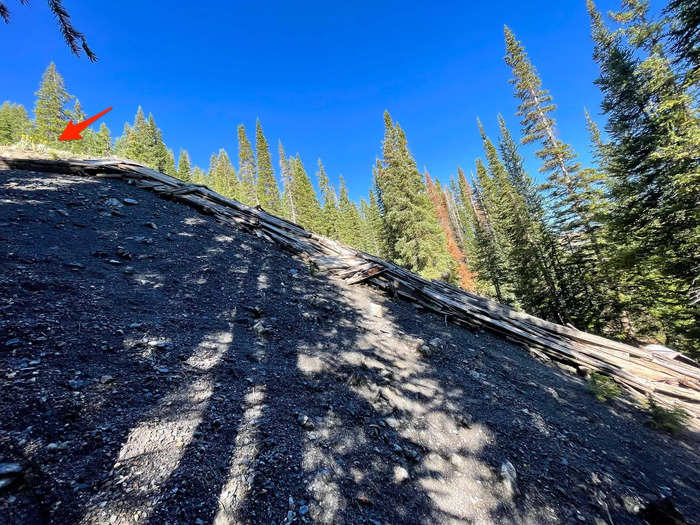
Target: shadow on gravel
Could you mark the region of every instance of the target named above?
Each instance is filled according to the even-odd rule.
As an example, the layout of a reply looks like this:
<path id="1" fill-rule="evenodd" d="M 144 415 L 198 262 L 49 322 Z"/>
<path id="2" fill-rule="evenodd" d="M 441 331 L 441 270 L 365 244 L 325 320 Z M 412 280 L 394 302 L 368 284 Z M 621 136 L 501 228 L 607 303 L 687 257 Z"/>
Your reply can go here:
<path id="1" fill-rule="evenodd" d="M 21 462 L 22 478 L 0 490 L 0 513 L 10 523 L 339 523 L 560 522 L 639 523 L 634 506 L 668 493 L 686 516 L 699 516 L 697 435 L 678 441 L 642 426 L 645 415 L 621 402 L 598 404 L 580 379 L 544 365 L 495 335 L 461 329 L 365 287 L 349 287 L 330 279 L 252 235 L 221 226 L 187 208 L 114 180 L 7 172 L 0 175 L 0 241 L 9 248 L 0 255 L 0 381 L 1 461 Z M 137 200 L 137 204 L 109 207 L 110 198 Z M 500 471 L 514 468 L 517 478 L 509 484 Z"/>

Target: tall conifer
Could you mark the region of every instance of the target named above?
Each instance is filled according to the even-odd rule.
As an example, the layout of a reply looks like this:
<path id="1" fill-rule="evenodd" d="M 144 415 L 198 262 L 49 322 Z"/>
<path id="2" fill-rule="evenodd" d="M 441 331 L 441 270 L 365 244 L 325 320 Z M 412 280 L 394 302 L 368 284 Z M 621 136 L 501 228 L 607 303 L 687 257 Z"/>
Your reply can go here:
<path id="1" fill-rule="evenodd" d="M 177 177 L 182 180 L 186 182 L 192 182 L 192 171 L 188 152 L 185 150 L 181 150 L 178 161 L 177 170 Z"/>
<path id="2" fill-rule="evenodd" d="M 604 169 L 609 176 L 613 203 L 609 215 L 609 229 L 615 248 L 615 264 L 625 272 L 626 283 L 634 292 L 629 299 L 632 315 L 643 316 L 642 333 L 651 334 L 688 351 L 700 352 L 699 303 L 692 304 L 689 297 L 700 270 L 700 215 L 697 197 L 700 193 L 700 122 L 696 86 L 687 82 L 694 77 L 692 55 L 673 64 L 671 60 L 679 51 L 674 30 L 682 27 L 686 21 L 681 12 L 673 9 L 683 7 L 683 2 L 673 2 L 665 13 L 670 17 L 650 20 L 647 3 L 634 0 L 623 1 L 623 11 L 611 15 L 620 26 L 615 32 L 607 28 L 593 2 L 588 0 L 594 44 L 594 58 L 600 67 L 600 76 L 596 81 L 603 94 L 602 109 L 608 118 L 606 128 L 609 140 L 604 149 Z M 670 33 L 671 40 L 663 39 Z"/>
<path id="3" fill-rule="evenodd" d="M 342 242 L 356 248 L 361 248 L 362 242 L 362 226 L 359 212 L 355 203 L 350 201 L 346 184 L 344 179 L 341 174 L 340 179 L 340 192 L 338 202 L 338 239 Z"/>
<path id="4" fill-rule="evenodd" d="M 320 233 L 326 236 L 336 239 L 340 239 L 340 234 L 339 227 L 342 219 L 339 215 L 337 196 L 334 189 L 331 185 L 320 157 L 318 163 L 319 170 L 317 173 L 322 200 L 322 225 Z"/>
<path id="5" fill-rule="evenodd" d="M 256 122 L 256 142 L 257 164 L 257 193 L 259 202 L 262 208 L 273 214 L 279 215 L 281 212 L 281 205 L 279 188 L 275 179 L 274 172 L 272 165 L 268 143 L 264 135 L 262 127 L 258 118 Z"/>
<path id="6" fill-rule="evenodd" d="M 241 181 L 240 190 L 240 198 L 243 203 L 251 206 L 255 206 L 259 204 L 257 188 L 256 167 L 252 147 L 247 137 L 243 123 L 238 128 L 239 162 L 239 168 L 238 173 Z"/>
<path id="7" fill-rule="evenodd" d="M 388 248 L 388 254 L 393 261 L 428 278 L 436 278 L 450 272 L 454 265 L 447 251 L 447 239 L 439 225 L 422 177 L 418 170 L 414 159 L 408 148 L 405 134 L 398 124 L 394 124 L 388 111 L 384 113 L 385 131 L 382 160 L 378 161 L 375 171 L 375 180 Z"/>
<path id="8" fill-rule="evenodd" d="M 294 208 L 296 217 L 296 222 L 305 228 L 315 232 L 320 232 L 322 228 L 321 213 L 321 208 L 318 202 L 315 192 L 298 154 L 295 158 L 291 158 L 292 170 L 291 180 L 289 190 L 291 196 L 290 199 L 294 204 Z"/>
<path id="9" fill-rule="evenodd" d="M 66 90 L 63 79 L 56 69 L 55 64 L 51 62 L 43 74 L 39 89 L 36 93 L 37 98 L 34 111 L 35 117 L 35 125 L 33 133 L 33 139 L 40 143 L 54 145 L 58 145 L 58 139 L 70 118 L 65 106 L 71 98 Z"/>
<path id="10" fill-rule="evenodd" d="M 292 160 L 287 158 L 281 141 L 278 141 L 278 147 L 280 170 L 282 182 L 282 216 L 293 222 L 297 223 L 297 217 L 296 208 L 293 195 L 291 190 L 292 188 L 293 165 Z"/>
<path id="11" fill-rule="evenodd" d="M 11 104 L 8 100 L 0 106 L 0 144 L 8 145 L 16 143 L 25 135 L 29 134 L 31 130 L 32 124 L 24 107 L 20 104 Z"/>

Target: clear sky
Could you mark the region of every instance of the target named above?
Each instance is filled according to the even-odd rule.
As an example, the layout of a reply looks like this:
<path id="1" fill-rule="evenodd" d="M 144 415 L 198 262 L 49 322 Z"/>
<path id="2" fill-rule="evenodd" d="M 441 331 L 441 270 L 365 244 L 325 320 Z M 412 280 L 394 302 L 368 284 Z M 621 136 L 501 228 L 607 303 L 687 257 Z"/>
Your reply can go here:
<path id="1" fill-rule="evenodd" d="M 321 157 L 335 183 L 342 172 L 354 201 L 367 194 L 374 160 L 380 153 L 385 108 L 405 130 L 419 167 L 426 167 L 433 176 L 446 181 L 459 164 L 469 173 L 476 157 L 483 155 L 476 124 L 479 115 L 489 135 L 497 138 L 496 114 L 502 113 L 516 137 L 520 135 L 508 69 L 504 62 L 503 25 L 508 24 L 525 46 L 559 108 L 555 114 L 562 139 L 572 144 L 585 163 L 590 157 L 583 111 L 585 105 L 599 123 L 599 92 L 592 82 L 597 75 L 584 0 L 495 0 L 483 2 L 387 2 L 379 0 L 343 3 L 314 1 L 291 2 L 227 1 L 187 2 L 128 0 L 117 2 L 63 0 L 77 26 L 101 60 L 97 64 L 70 54 L 44 1 L 36 0 L 26 6 L 15 0 L 5 0 L 12 13 L 11 25 L 0 24 L 1 71 L 0 98 L 24 104 L 31 112 L 41 73 L 54 60 L 70 92 L 78 97 L 88 116 L 113 105 L 105 120 L 115 137 L 121 134 L 124 121 L 132 121 L 138 105 L 153 113 L 168 146 L 176 152 L 185 147 L 196 164 L 206 169 L 210 153 L 223 147 L 237 160 L 236 125 L 244 123 L 253 141 L 255 120 L 259 116 L 276 160 L 277 140 L 281 139 L 288 154 L 300 153 L 310 176 L 316 172 L 316 158 Z M 539 166 L 531 147 L 527 147 L 527 165 L 534 176 Z M 618 7 L 614 0 L 598 0 L 601 11 Z"/>

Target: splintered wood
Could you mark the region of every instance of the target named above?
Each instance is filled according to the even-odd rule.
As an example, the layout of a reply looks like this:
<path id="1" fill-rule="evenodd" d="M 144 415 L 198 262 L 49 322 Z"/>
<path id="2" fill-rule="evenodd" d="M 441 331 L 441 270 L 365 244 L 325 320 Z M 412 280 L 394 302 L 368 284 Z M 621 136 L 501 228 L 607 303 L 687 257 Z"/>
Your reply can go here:
<path id="1" fill-rule="evenodd" d="M 661 349 L 657 351 L 640 348 L 543 320 L 439 281 L 429 281 L 389 262 L 309 232 L 296 224 L 225 197 L 202 185 L 190 184 L 127 160 L 113 159 L 87 160 L 49 160 L 0 158 L 0 170 L 19 170 L 121 178 L 170 199 L 186 203 L 222 222 L 239 228 L 243 227 L 260 236 L 306 258 L 320 270 L 352 284 L 368 283 L 383 289 L 392 296 L 414 302 L 457 325 L 494 331 L 523 346 L 535 356 L 559 362 L 574 368 L 583 375 L 596 372 L 609 376 L 636 397 L 653 396 L 658 403 L 667 407 L 680 406 L 694 417 L 694 426 L 700 425 L 700 365 L 679 353 Z"/>

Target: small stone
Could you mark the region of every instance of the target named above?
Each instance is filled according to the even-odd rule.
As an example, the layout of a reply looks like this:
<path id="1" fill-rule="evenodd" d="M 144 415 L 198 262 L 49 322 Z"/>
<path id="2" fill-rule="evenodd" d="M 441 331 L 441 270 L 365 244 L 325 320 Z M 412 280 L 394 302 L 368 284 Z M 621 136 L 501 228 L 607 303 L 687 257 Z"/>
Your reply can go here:
<path id="1" fill-rule="evenodd" d="M 129 198 L 123 198 L 122 201 L 124 204 L 131 205 L 137 205 L 139 202 L 137 200 Z"/>
<path id="2" fill-rule="evenodd" d="M 14 338 L 10 339 L 5 342 L 5 346 L 14 346 L 20 343 L 20 339 L 18 338 Z"/>
<path id="3" fill-rule="evenodd" d="M 501 477 L 504 483 L 507 492 L 512 496 L 516 489 L 516 484 L 517 476 L 515 468 L 509 460 L 505 460 L 501 465 L 500 471 Z"/>
<path id="4" fill-rule="evenodd" d="M 73 270 L 84 269 L 85 267 L 84 265 L 78 262 L 70 262 L 66 264 Z"/>
<path id="5" fill-rule="evenodd" d="M 439 350 L 443 345 L 443 341 L 439 338 L 434 338 L 429 341 L 428 345 L 434 350 Z"/>
<path id="6" fill-rule="evenodd" d="M 623 504 L 627 512 L 633 514 L 638 514 L 640 511 L 640 506 L 639 502 L 635 497 L 624 495 L 622 498 Z"/>
<path id="7" fill-rule="evenodd" d="M 298 414 L 296 418 L 298 424 L 303 428 L 308 430 L 312 430 L 314 427 L 313 421 L 306 415 L 302 414 Z"/>
<path id="8" fill-rule="evenodd" d="M 102 375 L 100 379 L 100 383 L 105 384 L 112 382 L 114 380 L 113 376 L 107 375 Z"/>
<path id="9" fill-rule="evenodd" d="M 296 513 L 294 512 L 295 511 L 289 510 L 287 514 L 287 521 L 290 522 L 294 520 L 296 516 Z"/>
<path id="10" fill-rule="evenodd" d="M 22 472 L 23 470 L 22 466 L 18 463 L 0 463 L 0 476 L 5 476 L 17 474 Z"/>
<path id="11" fill-rule="evenodd" d="M 303 505 L 299 508 L 298 512 L 300 516 L 305 516 L 307 513 L 308 515 L 309 510 L 308 506 L 304 505 Z"/>
<path id="12" fill-rule="evenodd" d="M 153 222 L 146 222 L 148 223 L 144 223 L 144 227 L 145 226 L 152 229 L 156 230 L 157 229 L 157 225 Z"/>
<path id="13" fill-rule="evenodd" d="M 169 371 L 169 369 L 165 367 L 158 367 L 157 370 L 160 373 L 168 373 Z"/>
<path id="14" fill-rule="evenodd" d="M 119 208 L 123 206 L 123 205 L 118 199 L 114 198 L 110 198 L 106 200 L 105 205 L 106 206 L 112 208 Z"/>
<path id="15" fill-rule="evenodd" d="M 547 392 L 558 401 L 560 401 L 560 397 L 558 393 L 554 388 L 550 387 L 546 387 L 545 390 Z"/>
<path id="16" fill-rule="evenodd" d="M 116 265 L 121 265 L 122 263 L 121 261 L 114 259 L 110 259 L 107 261 L 109 264 Z"/>
<path id="17" fill-rule="evenodd" d="M 394 469 L 394 478 L 397 483 L 401 483 L 409 479 L 410 477 L 409 473 L 408 472 L 404 467 L 400 466 L 395 466 Z"/>
<path id="18" fill-rule="evenodd" d="M 478 381 L 481 381 L 483 375 L 478 372 L 473 370 L 469 372 L 472 378 Z"/>
<path id="19" fill-rule="evenodd" d="M 254 325 L 253 327 L 255 331 L 259 336 L 263 336 L 269 334 L 271 330 L 260 321 L 257 321 Z"/>

